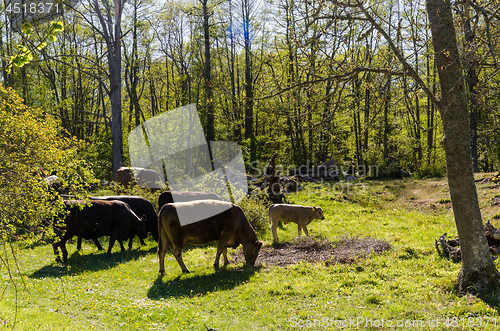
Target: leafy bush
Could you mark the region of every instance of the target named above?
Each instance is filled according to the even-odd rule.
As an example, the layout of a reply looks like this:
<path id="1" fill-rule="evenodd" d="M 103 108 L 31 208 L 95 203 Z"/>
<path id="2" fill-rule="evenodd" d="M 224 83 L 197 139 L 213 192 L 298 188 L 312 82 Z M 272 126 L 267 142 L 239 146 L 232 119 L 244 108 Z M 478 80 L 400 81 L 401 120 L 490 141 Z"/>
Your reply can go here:
<path id="1" fill-rule="evenodd" d="M 444 164 L 433 164 L 429 165 L 424 165 L 417 169 L 413 174 L 415 178 L 423 179 L 426 178 L 431 178 L 444 177 L 446 174 L 446 168 Z"/>
<path id="2" fill-rule="evenodd" d="M 97 136 L 94 140 L 95 142 L 84 147 L 78 154 L 87 161 L 92 167 L 92 169 L 96 177 L 103 180 L 111 181 L 113 177 L 112 168 L 112 145 L 111 134 L 108 129 Z"/>
<path id="3" fill-rule="evenodd" d="M 400 165 L 398 160 L 394 159 L 389 159 L 389 158 L 382 161 L 379 160 L 372 163 L 372 165 L 368 167 L 369 172 L 368 173 L 368 177 L 374 179 L 378 179 L 382 178 L 389 179 L 396 179 L 402 177 L 402 173 Z"/>
<path id="4" fill-rule="evenodd" d="M 77 149 L 82 143 L 59 132 L 56 121 L 50 116 L 39 109 L 35 109 L 25 106 L 22 99 L 11 89 L 6 89 L 0 85 L 0 157 L 1 161 L 0 166 L 0 240 L 10 240 L 21 234 L 28 236 L 50 228 L 51 220 L 58 216 L 63 207 L 62 200 L 54 190 L 50 190 L 43 178 L 46 174 L 57 172 L 61 186 L 69 189 L 69 193 L 78 193 L 89 183 L 94 182 L 94 176 L 88 169 L 88 165 L 77 157 Z"/>
<path id="5" fill-rule="evenodd" d="M 263 200 L 249 196 L 244 199 L 238 203 L 239 206 L 243 211 L 255 231 L 263 233 L 267 231 L 270 227 L 269 225 L 267 207 Z"/>

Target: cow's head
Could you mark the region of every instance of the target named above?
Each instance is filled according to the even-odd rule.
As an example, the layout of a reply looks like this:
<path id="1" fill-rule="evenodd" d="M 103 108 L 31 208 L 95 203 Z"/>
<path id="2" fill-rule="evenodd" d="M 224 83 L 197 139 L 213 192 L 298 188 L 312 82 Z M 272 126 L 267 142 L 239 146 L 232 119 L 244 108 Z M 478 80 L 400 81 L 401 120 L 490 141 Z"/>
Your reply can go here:
<path id="1" fill-rule="evenodd" d="M 260 250 L 262 246 L 262 242 L 258 240 L 252 243 L 250 242 L 248 243 L 243 245 L 243 251 L 246 263 L 252 266 L 254 266 L 256 260 L 258 256 Z"/>
<path id="2" fill-rule="evenodd" d="M 322 220 L 325 219 L 324 214 L 323 216 L 323 211 L 321 207 L 317 206 L 318 207 L 313 207 L 314 217 L 314 218 Z"/>
<path id="3" fill-rule="evenodd" d="M 142 215 L 141 219 L 140 219 L 137 227 L 136 234 L 142 239 L 146 239 L 147 237 L 147 232 L 146 223 L 147 225 L 146 219 L 146 215 Z"/>

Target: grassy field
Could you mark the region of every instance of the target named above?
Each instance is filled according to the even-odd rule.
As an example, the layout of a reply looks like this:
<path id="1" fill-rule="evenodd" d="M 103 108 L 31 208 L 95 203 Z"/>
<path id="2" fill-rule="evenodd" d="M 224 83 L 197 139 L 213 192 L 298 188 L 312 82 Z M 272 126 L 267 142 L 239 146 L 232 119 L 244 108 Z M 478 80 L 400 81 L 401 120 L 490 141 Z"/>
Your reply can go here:
<path id="1" fill-rule="evenodd" d="M 18 271 L 8 246 L 2 247 L 2 256 L 8 256 L 14 281 L 12 282 L 4 265 L 0 265 L 0 329 L 31 330 L 291 330 L 299 329 L 324 330 L 394 330 L 497 330 L 500 325 L 500 300 L 493 296 L 483 299 L 457 293 L 455 283 L 460 265 L 443 259 L 436 254 L 434 242 L 441 234 L 456 235 L 446 179 L 378 181 L 333 186 L 307 185 L 304 191 L 288 196 L 290 202 L 311 205 L 319 205 L 324 209 L 326 220 L 314 222 L 308 226 L 311 237 L 330 240 L 369 237 L 388 241 L 392 249 L 380 255 L 374 255 L 351 264 L 298 263 L 287 267 L 279 267 L 262 264 L 254 269 L 236 263 L 215 272 L 212 267 L 216 246 L 188 247 L 183 258 L 192 273 L 184 275 L 170 252 L 165 259 L 166 275 L 159 277 L 155 241 L 147 241 L 147 246 L 138 248 L 137 240 L 132 250 L 121 253 L 116 245 L 110 261 L 89 242 L 84 244 L 81 252 L 77 253 L 75 241 L 68 245 L 69 261 L 66 265 L 55 264 L 51 245 L 28 247 L 15 246 Z M 499 189 L 490 183 L 478 184 L 484 220 L 491 219 L 497 227 L 500 206 L 494 203 L 500 195 Z M 280 240 L 288 242 L 298 235 L 296 225 L 290 224 L 279 230 Z M 258 235 L 267 245 L 271 245 L 272 238 L 270 230 Z"/>

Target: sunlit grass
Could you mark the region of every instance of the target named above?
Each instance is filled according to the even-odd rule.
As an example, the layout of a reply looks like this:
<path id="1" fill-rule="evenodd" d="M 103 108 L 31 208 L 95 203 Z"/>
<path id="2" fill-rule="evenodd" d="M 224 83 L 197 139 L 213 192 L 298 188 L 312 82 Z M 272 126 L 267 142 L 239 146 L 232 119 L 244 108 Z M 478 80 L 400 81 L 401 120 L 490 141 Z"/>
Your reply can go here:
<path id="1" fill-rule="evenodd" d="M 434 193 L 430 189 L 413 193 L 410 181 L 366 183 L 366 191 L 352 195 L 318 195 L 305 191 L 289 196 L 290 202 L 308 205 L 320 205 L 325 212 L 326 220 L 315 220 L 308 227 L 311 236 L 331 240 L 346 237 L 370 237 L 387 240 L 391 245 L 391 251 L 350 265 L 332 265 L 301 263 L 287 267 L 260 266 L 254 270 L 237 263 L 214 272 L 212 265 L 215 255 L 215 246 L 189 247 L 184 253 L 185 262 L 192 272 L 184 275 L 171 253 L 166 255 L 166 275 L 159 277 L 155 243 L 147 240 L 147 246 L 138 248 L 136 242 L 133 250 L 121 253 L 119 247 L 115 247 L 110 261 L 90 243 L 84 243 L 82 252 L 76 253 L 75 243 L 68 244 L 69 262 L 64 266 L 55 263 L 51 245 L 42 245 L 31 248 L 19 248 L 17 253 L 21 276 L 14 271 L 14 283 L 10 282 L 5 268 L 0 269 L 2 287 L 0 301 L 0 329 L 12 328 L 16 317 L 16 330 L 208 330 L 293 330 L 298 324 L 305 325 L 315 320 L 329 321 L 355 319 L 425 321 L 421 329 L 450 330 L 443 323 L 454 316 L 459 319 L 496 317 L 499 309 L 497 300 L 484 301 L 475 297 L 458 295 L 455 285 L 460 265 L 442 259 L 435 253 L 434 242 L 442 233 L 456 234 L 451 211 L 441 206 L 439 210 L 418 210 L 405 203 L 433 195 L 438 200 L 446 197 L 441 187 Z M 297 236 L 296 224 L 289 224 L 278 229 L 281 241 L 288 241 Z M 269 230 L 259 237 L 271 245 L 272 236 Z M 475 328 L 494 330 L 499 329 L 491 319 L 489 325 Z M 440 325 L 429 327 L 428 322 L 438 319 Z M 320 329 L 338 329 L 333 325 L 324 325 Z"/>

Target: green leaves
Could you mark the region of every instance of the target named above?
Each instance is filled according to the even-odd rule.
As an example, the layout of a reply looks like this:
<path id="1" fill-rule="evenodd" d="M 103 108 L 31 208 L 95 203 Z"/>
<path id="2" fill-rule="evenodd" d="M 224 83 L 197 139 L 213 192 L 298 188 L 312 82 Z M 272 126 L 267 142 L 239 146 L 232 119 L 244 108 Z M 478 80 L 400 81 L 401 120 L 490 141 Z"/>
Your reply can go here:
<path id="1" fill-rule="evenodd" d="M 48 184 L 42 179 L 56 171 L 63 188 L 70 190 L 69 194 L 77 194 L 84 191 L 87 185 L 94 181 L 94 177 L 87 164 L 77 156 L 77 148 L 82 147 L 83 143 L 73 138 L 61 136 L 57 121 L 50 116 L 37 109 L 33 109 L 24 105 L 22 99 L 10 89 L 5 89 L 0 84 L 0 157 L 1 161 L 0 166 L 0 238 L 7 238 L 14 239 L 20 236 L 35 236 L 50 228 L 52 219 L 58 218 L 62 208 L 62 204 L 56 202 L 63 199 L 48 188 Z M 26 51 L 20 46 L 20 51 Z"/>
<path id="2" fill-rule="evenodd" d="M 40 43 L 37 47 L 37 51 L 38 49 L 39 51 L 46 47 L 47 45 L 47 43 L 45 42 Z"/>
<path id="3" fill-rule="evenodd" d="M 58 21 L 59 22 L 51 22 L 48 34 L 34 46 L 34 50 L 29 50 L 26 46 L 22 45 L 17 45 L 17 53 L 11 56 L 8 64 L 2 70 L 12 71 L 13 66 L 22 67 L 27 64 L 34 60 L 33 51 L 41 51 L 50 43 L 54 43 L 57 39 L 56 35 L 65 30 L 62 22 Z M 27 37 L 31 36 L 33 29 L 32 25 L 29 23 L 23 23 L 21 31 Z"/>
<path id="4" fill-rule="evenodd" d="M 26 35 L 29 36 L 31 34 L 32 30 L 32 25 L 29 23 L 24 23 L 22 26 L 21 32 Z"/>
<path id="5" fill-rule="evenodd" d="M 64 31 L 64 27 L 62 22 L 58 21 L 59 22 L 51 22 L 51 24 L 50 31 L 55 34 L 59 33 L 63 31 Z"/>

